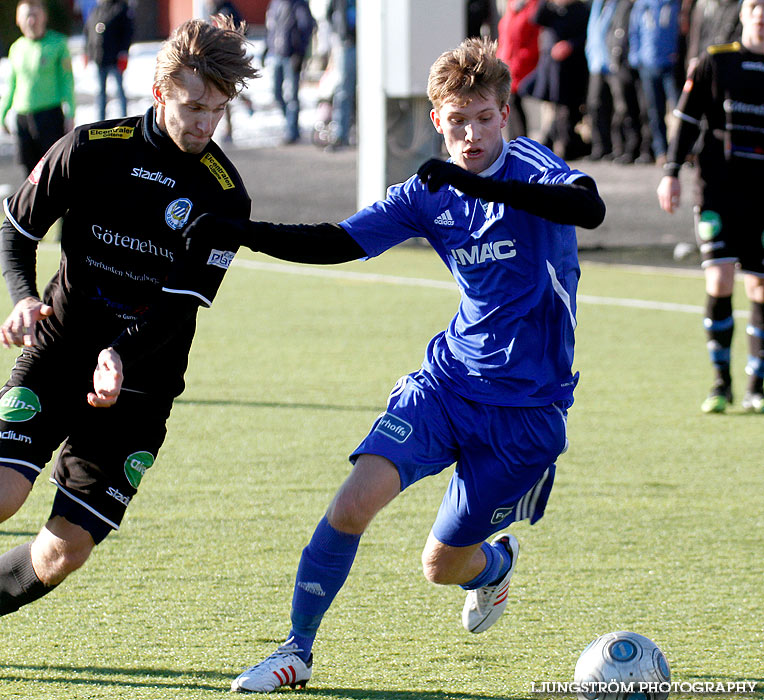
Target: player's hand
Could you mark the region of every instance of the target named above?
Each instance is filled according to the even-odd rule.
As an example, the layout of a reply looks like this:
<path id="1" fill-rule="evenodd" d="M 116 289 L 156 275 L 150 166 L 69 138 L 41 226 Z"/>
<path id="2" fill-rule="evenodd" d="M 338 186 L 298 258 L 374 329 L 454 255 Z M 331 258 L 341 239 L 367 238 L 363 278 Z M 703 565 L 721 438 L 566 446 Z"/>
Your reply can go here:
<path id="1" fill-rule="evenodd" d="M 681 186 L 678 178 L 666 174 L 661 180 L 658 187 L 657 192 L 660 208 L 669 213 L 673 213 L 679 207 L 681 199 Z"/>
<path id="2" fill-rule="evenodd" d="M 36 323 L 40 320 L 51 315 L 53 311 L 52 307 L 33 297 L 26 297 L 18 302 L 0 328 L 0 340 L 5 348 L 13 346 L 24 346 L 31 347 L 35 345 L 33 330 Z"/>
<path id="3" fill-rule="evenodd" d="M 117 57 L 117 68 L 119 73 L 124 73 L 127 67 L 128 63 L 128 52 L 120 52 Z"/>
<path id="4" fill-rule="evenodd" d="M 122 361 L 118 353 L 112 348 L 106 348 L 99 353 L 98 362 L 93 377 L 94 392 L 87 393 L 87 402 L 94 407 L 109 407 L 116 403 L 122 387 L 123 377 Z"/>
<path id="5" fill-rule="evenodd" d="M 434 158 L 427 161 L 418 169 L 417 174 L 421 182 L 427 186 L 428 190 L 432 193 L 437 192 L 443 185 L 452 185 L 466 194 L 470 194 L 470 183 L 472 179 L 479 177 L 470 173 L 461 167 Z"/>

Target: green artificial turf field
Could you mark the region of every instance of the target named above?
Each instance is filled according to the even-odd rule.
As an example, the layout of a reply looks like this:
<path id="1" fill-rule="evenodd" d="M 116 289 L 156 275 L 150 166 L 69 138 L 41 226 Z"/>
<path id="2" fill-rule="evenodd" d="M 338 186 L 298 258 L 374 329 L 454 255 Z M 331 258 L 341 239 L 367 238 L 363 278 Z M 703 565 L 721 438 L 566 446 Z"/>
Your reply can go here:
<path id="1" fill-rule="evenodd" d="M 314 675 L 301 700 L 465 700 L 542 698 L 540 683 L 572 681 L 577 656 L 594 636 L 626 628 L 653 638 L 667 654 L 675 682 L 756 682 L 751 698 L 764 696 L 764 634 L 762 628 L 764 517 L 763 416 L 745 415 L 736 406 L 725 415 L 705 416 L 698 409 L 711 380 L 701 319 L 703 280 L 696 274 L 584 265 L 579 298 L 576 369 L 582 374 L 569 420 L 570 451 L 558 461 L 557 480 L 544 518 L 537 525 L 514 524 L 521 548 L 506 614 L 488 633 L 470 636 L 459 624 L 464 592 L 424 581 L 419 557 L 451 470 L 413 486 L 379 515 L 364 537 L 350 578 L 326 617 L 315 647 Z M 97 549 L 86 566 L 45 599 L 0 620 L 0 699 L 201 700 L 226 696 L 232 677 L 269 654 L 286 634 L 294 573 L 301 550 L 349 467 L 346 456 L 365 434 L 398 377 L 419 367 L 427 340 L 450 321 L 459 299 L 446 270 L 430 250 L 402 247 L 374 261 L 320 269 L 285 265 L 245 252 L 237 258 L 211 310 L 202 310 L 184 393 L 176 403 L 160 458 L 147 474 L 120 530 Z M 53 493 L 46 470 L 22 511 L 0 526 L 0 552 L 32 537 L 46 519 Z M 742 397 L 745 335 L 740 317 L 733 352 L 737 394 Z M 58 259 L 55 245 L 40 250 L 41 279 L 48 278 Z M 4 373 L 13 364 L 14 350 L 2 353 Z M 735 302 L 745 308 L 741 288 Z"/>

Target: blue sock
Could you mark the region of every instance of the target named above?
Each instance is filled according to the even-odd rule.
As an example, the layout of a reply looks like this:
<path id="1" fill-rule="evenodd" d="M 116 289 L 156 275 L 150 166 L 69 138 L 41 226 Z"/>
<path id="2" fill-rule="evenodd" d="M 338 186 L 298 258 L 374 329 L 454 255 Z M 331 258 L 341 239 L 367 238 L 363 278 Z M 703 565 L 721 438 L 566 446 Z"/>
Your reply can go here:
<path id="1" fill-rule="evenodd" d="M 464 590 L 471 590 L 494 584 L 504 576 L 510 568 L 511 563 L 511 559 L 505 548 L 500 544 L 492 545 L 485 542 L 480 546 L 486 557 L 486 565 L 482 572 L 472 580 L 460 585 Z"/>
<path id="2" fill-rule="evenodd" d="M 316 634 L 323 617 L 347 578 L 353 563 L 361 536 L 341 532 L 332 527 L 325 516 L 319 523 L 308 545 L 304 548 L 298 567 L 292 602 L 291 618 L 292 626 L 289 636 L 302 650 L 299 654 L 306 662 L 310 654 Z"/>

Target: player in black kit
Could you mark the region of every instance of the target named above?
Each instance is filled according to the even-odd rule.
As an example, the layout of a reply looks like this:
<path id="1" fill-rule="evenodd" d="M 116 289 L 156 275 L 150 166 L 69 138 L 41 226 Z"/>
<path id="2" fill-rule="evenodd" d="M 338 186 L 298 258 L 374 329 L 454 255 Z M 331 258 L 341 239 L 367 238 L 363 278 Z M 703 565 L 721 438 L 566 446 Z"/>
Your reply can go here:
<path id="1" fill-rule="evenodd" d="M 732 399 L 730 353 L 734 324 L 732 301 L 736 264 L 743 271 L 746 293 L 751 305 L 747 329 L 749 348 L 746 371 L 750 378 L 742 404 L 746 411 L 764 414 L 764 210 L 760 201 L 764 179 L 764 0 L 743 0 L 740 9 L 742 36 L 740 42 L 711 46 L 688 78 L 675 112 L 679 119 L 679 127 L 671 143 L 665 173 L 657 189 L 660 206 L 670 214 L 678 207 L 681 193 L 678 173 L 702 129 L 702 145 L 698 153 L 696 215 L 696 232 L 703 259 L 707 292 L 705 324 L 709 354 L 716 374 L 714 383 L 701 408 L 706 413 L 723 413 Z"/>
<path id="2" fill-rule="evenodd" d="M 199 305 L 209 306 L 238 247 L 225 241 L 223 235 L 186 249 L 183 226 L 205 212 L 249 217 L 251 203 L 239 174 L 211 138 L 227 104 L 256 72 L 246 52 L 244 28 L 218 18 L 217 26 L 195 19 L 180 26 L 158 53 L 153 88 L 154 105 L 144 115 L 77 127 L 53 146 L 14 195 L 3 202 L 6 218 L 1 230 L 0 259 L 15 308 L 0 328 L 2 345 L 24 347 L 0 396 L 0 522 L 10 517 L 22 506 L 41 470 L 63 442 L 50 477 L 57 488 L 50 517 L 36 538 L 0 556 L 0 616 L 43 596 L 85 562 L 96 544 L 117 528 L 147 469 L 152 466 L 165 436 L 165 424 L 174 399 L 181 391 Z M 60 216 L 62 220 L 60 268 L 39 297 L 35 277 L 37 243 Z"/>

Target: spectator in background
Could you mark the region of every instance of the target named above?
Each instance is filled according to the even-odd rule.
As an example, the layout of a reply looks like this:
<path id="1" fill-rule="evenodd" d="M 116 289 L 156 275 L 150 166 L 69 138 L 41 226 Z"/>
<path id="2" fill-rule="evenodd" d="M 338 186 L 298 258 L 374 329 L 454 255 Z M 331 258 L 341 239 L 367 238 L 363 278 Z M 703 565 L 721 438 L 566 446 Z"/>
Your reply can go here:
<path id="1" fill-rule="evenodd" d="M 638 70 L 645 98 L 648 118 L 652 135 L 652 148 L 655 159 L 661 166 L 666 162 L 667 140 L 666 114 L 668 101 L 672 110 L 678 100 L 678 91 L 675 79 L 675 68 L 678 58 L 680 0 L 635 0 L 630 19 L 629 42 L 629 63 Z"/>
<path id="2" fill-rule="evenodd" d="M 246 23 L 236 5 L 230 0 L 208 0 L 207 7 L 209 18 L 213 25 L 218 26 L 218 22 L 215 21 L 215 16 L 230 17 L 235 26 L 241 26 L 243 31 L 246 31 Z M 229 143 L 233 141 L 232 100 L 225 105 L 225 130 L 221 137 L 224 142 Z M 243 102 L 250 116 L 254 114 L 254 108 L 251 100 L 241 91 L 235 99 Z"/>
<path id="3" fill-rule="evenodd" d="M 723 44 L 739 40 L 741 36 L 741 25 L 739 15 L 740 5 L 738 0 L 696 0 L 689 16 L 689 22 L 687 44 L 687 74 L 692 71 L 698 59 L 710 45 Z"/>
<path id="4" fill-rule="evenodd" d="M 611 126 L 613 111 L 613 102 L 607 79 L 609 68 L 609 61 L 607 47 L 607 36 L 617 0 L 593 0 L 588 21 L 585 47 L 589 76 L 586 107 L 591 129 L 591 151 L 589 158 L 596 161 L 612 156 Z"/>
<path id="5" fill-rule="evenodd" d="M 299 141 L 299 85 L 303 62 L 308 51 L 315 26 L 315 21 L 305 0 L 271 0 L 266 11 L 266 41 L 267 59 L 273 71 L 273 82 L 274 98 L 281 108 L 286 120 L 285 144 L 293 144 Z"/>
<path id="6" fill-rule="evenodd" d="M 86 25 L 89 15 L 97 5 L 97 0 L 75 0 L 74 5 L 75 10 L 79 13 L 82 21 L 83 27 Z"/>
<path id="7" fill-rule="evenodd" d="M 497 16 L 495 0 L 467 0 L 466 5 L 466 19 L 467 37 L 473 37 L 488 36 L 495 40 L 497 36 Z"/>
<path id="8" fill-rule="evenodd" d="M 612 133 L 614 161 L 621 164 L 644 163 L 653 163 L 651 141 L 642 92 L 637 71 L 629 63 L 629 22 L 634 0 L 617 0 L 606 38 L 609 65 L 606 77 L 613 101 Z"/>
<path id="9" fill-rule="evenodd" d="M 129 50 L 133 36 L 133 20 L 132 11 L 126 0 L 98 0 L 98 4 L 90 14 L 85 26 L 86 48 L 86 57 L 97 66 L 99 81 L 98 85 L 99 89 L 97 100 L 100 120 L 106 120 L 107 90 L 107 81 L 110 75 L 115 83 L 120 109 L 119 116 L 127 116 L 127 99 L 123 84 L 123 75 L 127 66 Z"/>
<path id="10" fill-rule="evenodd" d="M 23 35 L 11 45 L 9 51 L 10 73 L 8 79 L 8 89 L 0 101 L 0 124 L 5 132 L 9 133 L 5 120 L 10 109 L 15 110 L 19 158 L 27 173 L 31 173 L 40 159 L 56 141 L 72 128 L 75 108 L 74 83 L 70 54 L 65 36 L 47 28 L 47 11 L 41 0 L 19 0 L 16 10 L 16 22 Z"/>
<path id="11" fill-rule="evenodd" d="M 536 69 L 539 58 L 539 39 L 540 29 L 533 20 L 537 10 L 538 0 L 507 0 L 505 11 L 498 25 L 498 41 L 497 56 L 510 68 L 511 82 L 511 90 L 509 100 L 511 118 L 508 125 L 509 140 L 528 135 L 527 121 L 521 94 L 524 83 Z"/>
<path id="12" fill-rule="evenodd" d="M 328 9 L 328 15 L 332 29 L 332 55 L 335 69 L 338 74 L 338 80 L 332 103 L 333 120 L 336 124 L 336 132 L 330 135 L 329 150 L 347 146 L 350 142 L 350 131 L 355 109 L 356 85 L 356 0 L 331 0 Z"/>
<path id="13" fill-rule="evenodd" d="M 207 5 L 209 16 L 220 15 L 231 17 L 235 24 L 238 26 L 242 24 L 244 20 L 236 5 L 229 0 L 208 0 L 208 5 Z"/>
<path id="14" fill-rule="evenodd" d="M 566 160 L 580 158 L 587 154 L 588 148 L 575 128 L 584 115 L 588 78 L 588 71 L 585 53 L 586 31 L 589 13 L 589 5 L 581 0 L 540 0 L 534 22 L 545 28 L 541 35 L 539 60 L 530 95 L 554 104 L 554 118 L 549 133 L 542 136 L 543 145 L 551 145 L 556 153 Z"/>

